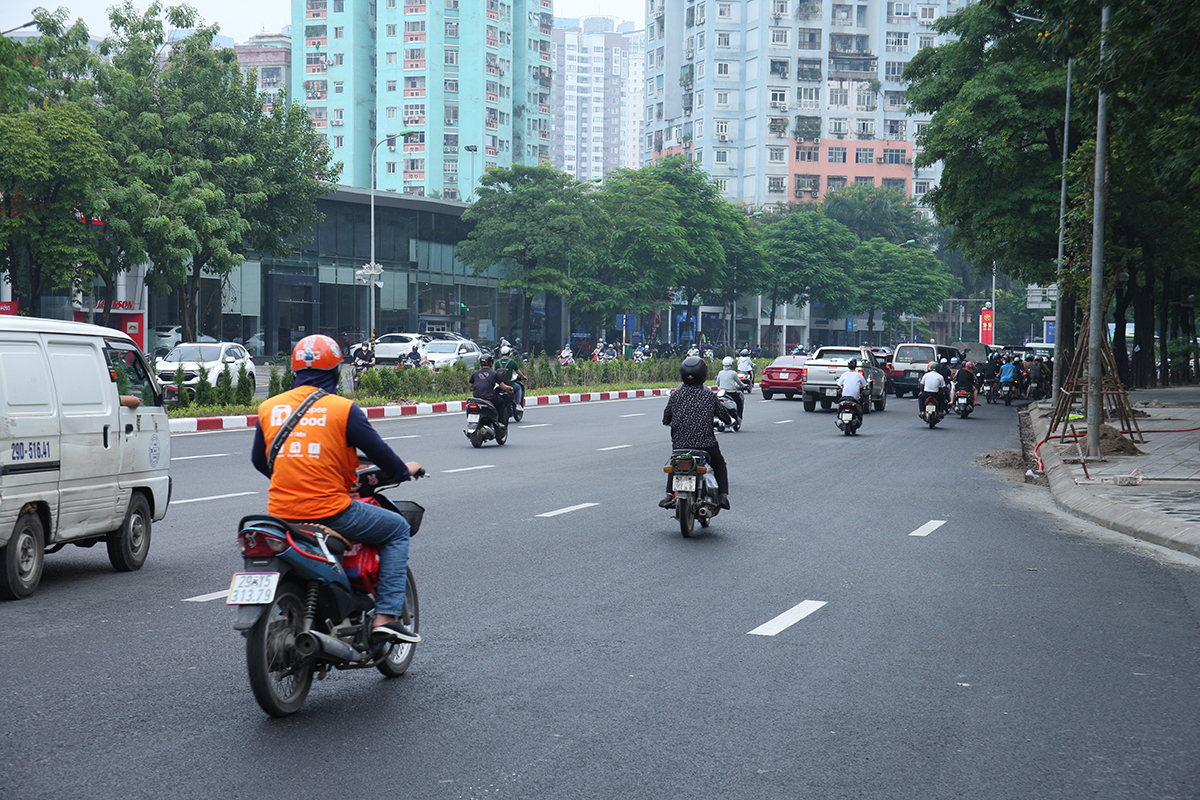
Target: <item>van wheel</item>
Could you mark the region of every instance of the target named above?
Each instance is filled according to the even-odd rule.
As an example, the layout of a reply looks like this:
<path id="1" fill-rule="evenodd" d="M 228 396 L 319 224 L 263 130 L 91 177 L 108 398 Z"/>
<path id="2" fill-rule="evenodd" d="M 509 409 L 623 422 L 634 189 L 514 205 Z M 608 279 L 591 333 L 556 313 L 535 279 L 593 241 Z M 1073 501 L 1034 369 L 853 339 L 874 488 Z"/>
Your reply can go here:
<path id="1" fill-rule="evenodd" d="M 45 535 L 42 521 L 35 511 L 30 508 L 20 514 L 8 543 L 0 552 L 3 570 L 3 578 L 0 582 L 0 599 L 21 599 L 32 594 L 40 581 L 44 562 Z"/>
<path id="2" fill-rule="evenodd" d="M 146 560 L 151 538 L 151 515 L 149 503 L 143 493 L 135 491 L 132 495 L 127 513 L 121 527 L 109 533 L 106 538 L 107 548 L 111 564 L 117 571 L 126 572 L 140 569 Z"/>

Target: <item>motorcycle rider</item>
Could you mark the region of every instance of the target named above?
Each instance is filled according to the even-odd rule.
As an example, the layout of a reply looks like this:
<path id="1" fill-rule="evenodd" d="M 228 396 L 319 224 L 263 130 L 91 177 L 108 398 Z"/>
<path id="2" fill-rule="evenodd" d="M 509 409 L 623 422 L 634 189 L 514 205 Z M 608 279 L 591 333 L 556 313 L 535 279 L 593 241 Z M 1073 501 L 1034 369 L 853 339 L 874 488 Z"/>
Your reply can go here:
<path id="1" fill-rule="evenodd" d="M 918 397 L 919 413 L 923 414 L 927 398 L 931 395 L 935 396 L 939 411 L 945 410 L 945 390 L 947 385 L 944 378 L 934 362 L 930 362 L 927 371 L 921 378 L 922 389 Z"/>
<path id="2" fill-rule="evenodd" d="M 371 504 L 352 501 L 350 493 L 358 465 L 357 448 L 394 480 L 414 480 L 422 474 L 419 462 L 403 462 L 371 426 L 363 410 L 351 400 L 338 396 L 338 374 L 342 359 L 341 348 L 328 336 L 317 334 L 300 339 L 292 352 L 293 388 L 264 401 L 258 408 L 258 423 L 250 459 L 257 470 L 270 478 L 268 513 L 286 520 L 315 522 L 333 529 L 348 540 L 380 547 L 380 572 L 372 638 L 378 641 L 395 640 L 417 643 L 421 636 L 405 629 L 400 622 L 405 593 L 410 527 L 404 517 Z M 267 452 L 293 412 L 303 401 L 320 391 L 324 392 L 305 413 L 303 418 L 314 424 L 296 425 L 279 450 L 272 466 Z"/>
<path id="3" fill-rule="evenodd" d="M 502 428 L 507 425 L 509 414 L 509 399 L 512 395 L 513 389 L 502 381 L 499 375 L 493 367 L 493 357 L 486 353 L 479 358 L 479 368 L 470 375 L 469 379 L 474 397 L 488 401 L 496 408 L 498 419 L 497 425 Z"/>
<path id="4" fill-rule="evenodd" d="M 519 380 L 521 382 L 514 385 L 514 394 L 512 400 L 515 405 L 522 405 L 524 400 L 523 384 L 525 377 L 521 370 L 521 363 L 510 346 L 502 345 L 500 349 L 501 358 L 496 362 L 495 367 L 502 380 L 507 381 Z"/>
<path id="5" fill-rule="evenodd" d="M 751 381 L 753 381 L 753 363 L 748 349 L 743 348 L 737 362 L 737 371 L 744 372 L 749 376 Z"/>
<path id="6" fill-rule="evenodd" d="M 1014 383 L 1014 397 L 1016 394 L 1015 382 L 1017 377 L 1016 367 L 1011 356 L 1006 356 L 999 372 L 1001 384 L 1010 383 Z"/>
<path id="7" fill-rule="evenodd" d="M 420 365 L 422 360 L 419 350 L 418 344 L 414 343 L 409 353 L 405 356 L 406 366 L 411 367 L 415 367 Z"/>
<path id="8" fill-rule="evenodd" d="M 672 449 L 704 450 L 708 455 L 708 464 L 713 470 L 717 481 L 720 508 L 729 510 L 727 466 L 714 433 L 712 422 L 714 416 L 731 425 L 732 419 L 726 409 L 718 403 L 715 394 L 705 386 L 707 375 L 707 363 L 698 356 L 687 356 L 680 365 L 681 385 L 673 390 L 664 411 L 663 424 L 671 426 Z M 666 496 L 658 503 L 661 508 L 671 508 L 674 503 L 671 477 L 668 473 Z"/>
<path id="9" fill-rule="evenodd" d="M 977 405 L 977 396 L 975 384 L 975 376 L 972 362 L 967 362 L 954 374 L 954 385 L 956 391 L 965 391 L 969 393 L 972 407 Z"/>
<path id="10" fill-rule="evenodd" d="M 744 418 L 744 397 L 741 384 L 736 373 L 733 368 L 734 362 L 732 357 L 726 356 L 722 362 L 722 369 L 717 376 L 716 385 L 718 390 L 724 389 L 726 393 L 737 405 L 737 414 L 739 419 Z"/>
<path id="11" fill-rule="evenodd" d="M 852 399 L 858 407 L 859 417 L 863 416 L 865 408 L 863 390 L 869 388 L 865 377 L 859 372 L 857 359 L 851 358 L 847 365 L 847 369 L 837 380 L 837 384 L 840 388 L 842 397 Z"/>

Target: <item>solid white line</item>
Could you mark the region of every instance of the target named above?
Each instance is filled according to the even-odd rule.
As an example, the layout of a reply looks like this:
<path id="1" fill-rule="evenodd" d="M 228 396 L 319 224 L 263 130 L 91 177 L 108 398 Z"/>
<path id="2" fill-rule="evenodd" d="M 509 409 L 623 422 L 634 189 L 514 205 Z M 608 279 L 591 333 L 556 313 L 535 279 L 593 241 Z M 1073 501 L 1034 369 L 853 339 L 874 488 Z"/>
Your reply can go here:
<path id="1" fill-rule="evenodd" d="M 644 412 L 642 413 L 631 414 L 619 415 L 623 418 L 636 417 L 641 416 L 645 416 L 646 414 Z"/>
<path id="2" fill-rule="evenodd" d="M 523 429 L 543 427 L 550 426 L 550 423 L 541 423 L 539 424 L 521 425 L 517 426 Z"/>
<path id="3" fill-rule="evenodd" d="M 408 435 L 385 437 L 381 437 L 385 440 L 407 439 L 416 438 L 420 438 L 421 435 Z"/>
<path id="4" fill-rule="evenodd" d="M 182 500 L 172 500 L 171 505 L 185 504 L 199 502 L 258 494 L 260 492 L 252 491 L 241 492 Z"/>
<path id="5" fill-rule="evenodd" d="M 915 536 L 924 537 L 946 523 L 946 520 L 931 520 L 908 535 L 911 536 Z"/>
<path id="6" fill-rule="evenodd" d="M 782 614 L 748 632 L 748 635 L 774 636 L 826 605 L 826 601 L 805 600 Z"/>
<path id="7" fill-rule="evenodd" d="M 229 592 L 228 589 L 184 599 L 183 602 L 206 602 L 217 599 L 227 597 Z"/>
<path id="8" fill-rule="evenodd" d="M 584 503 L 577 505 L 568 507 L 536 515 L 538 517 L 551 517 L 598 505 L 598 503 Z"/>
<path id="9" fill-rule="evenodd" d="M 771 403 L 775 401 L 772 399 L 768 400 L 761 400 L 757 402 L 764 403 Z"/>
<path id="10" fill-rule="evenodd" d="M 197 455 L 184 457 L 173 457 L 169 460 L 173 461 L 186 460 L 229 456 L 229 454 L 218 453 L 218 454 Z"/>
<path id="11" fill-rule="evenodd" d="M 480 465 L 465 468 L 461 468 L 446 470 L 441 471 L 446 474 L 450 473 L 454 473 L 477 470 L 486 469 L 495 467 L 495 465 Z"/>
<path id="12" fill-rule="evenodd" d="M 598 451 L 608 451 L 632 447 L 632 445 L 625 444 L 621 445 L 607 447 L 603 448 L 598 448 Z"/>
<path id="13" fill-rule="evenodd" d="M 784 420 L 777 421 L 773 424 L 784 424 L 793 422 L 794 420 L 791 419 L 788 419 Z"/>

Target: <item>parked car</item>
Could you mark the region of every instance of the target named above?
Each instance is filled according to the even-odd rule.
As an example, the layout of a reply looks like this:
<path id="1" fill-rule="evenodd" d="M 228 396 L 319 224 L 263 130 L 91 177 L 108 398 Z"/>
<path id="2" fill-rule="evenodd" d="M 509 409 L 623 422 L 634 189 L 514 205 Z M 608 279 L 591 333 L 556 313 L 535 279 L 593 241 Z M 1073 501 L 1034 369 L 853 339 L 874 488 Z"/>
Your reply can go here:
<path id="1" fill-rule="evenodd" d="M 762 391 L 763 399 L 768 400 L 772 398 L 774 394 L 779 393 L 790 399 L 803 392 L 803 368 L 808 358 L 807 356 L 790 356 L 786 355 L 778 357 L 764 369 L 760 377 L 759 386 Z"/>
<path id="2" fill-rule="evenodd" d="M 444 340 L 465 341 L 469 341 L 467 338 L 451 331 L 428 331 L 421 335 L 429 341 Z"/>
<path id="3" fill-rule="evenodd" d="M 154 339 L 147 343 L 151 350 L 165 347 L 168 351 L 182 342 L 182 325 L 160 325 L 153 328 Z M 201 342 L 218 342 L 216 338 L 203 334 L 198 334 L 196 341 Z"/>
<path id="4" fill-rule="evenodd" d="M 255 365 L 250 355 L 242 345 L 234 343 L 197 343 L 180 343 L 163 358 L 157 359 L 155 368 L 159 378 L 164 384 L 173 383 L 177 372 L 182 365 L 183 371 L 183 386 L 190 396 L 195 397 L 195 389 L 199 382 L 201 366 L 207 370 L 207 379 L 211 385 L 216 386 L 218 378 L 227 363 L 233 376 L 233 386 L 237 386 L 240 367 L 244 365 L 252 387 L 256 387 Z"/>
<path id="5" fill-rule="evenodd" d="M 434 371 L 438 371 L 455 363 L 461 361 L 470 369 L 476 369 L 482 352 L 478 345 L 471 341 L 441 340 L 430 342 L 426 348 L 426 357 L 423 363 Z"/>
<path id="6" fill-rule="evenodd" d="M 386 362 L 397 363 L 411 352 L 413 343 L 418 344 L 418 351 L 424 360 L 425 355 L 424 349 L 427 342 L 421 335 L 413 333 L 387 333 L 376 338 L 375 354 L 377 362 L 382 363 Z M 351 359 L 357 356 L 362 347 L 361 341 L 350 348 Z"/>

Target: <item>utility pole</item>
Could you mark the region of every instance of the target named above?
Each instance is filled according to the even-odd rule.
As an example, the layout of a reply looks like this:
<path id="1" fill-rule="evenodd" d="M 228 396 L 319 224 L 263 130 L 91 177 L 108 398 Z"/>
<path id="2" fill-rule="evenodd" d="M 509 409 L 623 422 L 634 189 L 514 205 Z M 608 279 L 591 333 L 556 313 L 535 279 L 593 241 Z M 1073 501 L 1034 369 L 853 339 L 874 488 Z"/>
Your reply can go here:
<path id="1" fill-rule="evenodd" d="M 1093 239 L 1091 272 L 1089 349 L 1087 386 L 1088 390 L 1087 427 L 1087 457 L 1100 458 L 1100 429 L 1103 417 L 1102 390 L 1102 348 L 1106 311 L 1103 300 L 1104 248 L 1107 184 L 1107 155 L 1108 143 L 1107 120 L 1107 100 L 1105 91 L 1101 88 L 1098 94 L 1094 183 Z M 1103 69 L 1106 33 L 1110 17 L 1110 6 L 1105 5 L 1102 14 L 1100 52 L 1100 64 Z"/>

